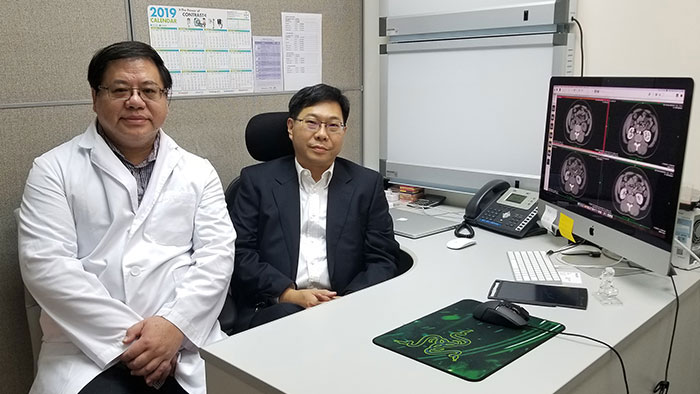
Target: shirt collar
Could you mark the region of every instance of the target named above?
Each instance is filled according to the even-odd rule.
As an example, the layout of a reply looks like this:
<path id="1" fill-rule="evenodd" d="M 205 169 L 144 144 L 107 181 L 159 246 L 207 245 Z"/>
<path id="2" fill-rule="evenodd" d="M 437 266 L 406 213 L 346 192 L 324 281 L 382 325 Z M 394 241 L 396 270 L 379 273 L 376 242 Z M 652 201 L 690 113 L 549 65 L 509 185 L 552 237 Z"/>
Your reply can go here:
<path id="1" fill-rule="evenodd" d="M 96 126 L 98 134 L 100 135 L 110 148 L 117 156 L 122 162 L 130 164 L 136 168 L 140 168 L 156 160 L 159 148 L 160 142 L 160 129 L 154 141 L 153 148 L 147 157 L 144 161 L 136 165 L 134 165 L 128 161 L 115 145 L 111 141 L 104 132 L 104 130 L 97 119 L 96 122 Z"/>
<path id="2" fill-rule="evenodd" d="M 301 166 L 301 165 L 296 158 L 294 160 L 295 166 L 299 181 L 299 183 L 303 190 L 308 191 L 307 187 L 308 188 L 312 186 L 317 185 L 323 188 L 323 189 L 327 189 L 331 181 L 334 169 L 335 162 L 333 162 L 329 168 L 323 173 L 319 181 L 315 182 L 309 170 Z"/>

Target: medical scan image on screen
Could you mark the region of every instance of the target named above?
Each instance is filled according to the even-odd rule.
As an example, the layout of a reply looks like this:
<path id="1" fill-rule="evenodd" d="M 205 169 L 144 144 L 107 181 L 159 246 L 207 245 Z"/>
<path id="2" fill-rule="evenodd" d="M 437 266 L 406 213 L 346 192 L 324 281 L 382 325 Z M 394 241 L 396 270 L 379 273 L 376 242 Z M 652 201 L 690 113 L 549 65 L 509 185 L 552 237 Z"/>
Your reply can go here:
<path id="1" fill-rule="evenodd" d="M 592 133 L 592 119 L 593 117 L 590 105 L 583 100 L 578 100 L 570 107 L 567 113 L 565 126 L 566 128 L 566 137 L 569 142 L 578 145 L 585 145 Z"/>
<path id="2" fill-rule="evenodd" d="M 571 152 L 565 159 L 561 167 L 561 178 L 562 188 L 560 190 L 577 198 L 582 196 L 586 189 L 588 176 L 587 173 L 587 168 L 581 155 L 575 152 Z"/>
<path id="3" fill-rule="evenodd" d="M 553 86 L 543 167 L 543 190 L 555 196 L 559 205 L 644 241 L 667 249 L 673 232 L 675 203 L 670 191 L 678 187 L 680 167 L 683 161 L 683 147 L 686 137 L 682 128 L 683 99 L 670 98 L 668 91 L 658 92 L 654 89 L 575 86 Z"/>
<path id="4" fill-rule="evenodd" d="M 612 193 L 614 202 L 613 206 L 618 213 L 622 215 L 626 215 L 635 219 L 642 219 L 647 216 L 651 207 L 652 191 L 650 182 L 643 171 L 636 167 L 627 167 L 617 176 Z"/>
<path id="5" fill-rule="evenodd" d="M 627 154 L 633 156 L 637 156 L 641 158 L 646 158 L 652 156 L 655 151 L 659 137 L 658 120 L 656 112 L 652 106 L 645 104 L 640 104 L 632 109 L 626 117 L 620 134 L 622 141 L 621 145 Z"/>

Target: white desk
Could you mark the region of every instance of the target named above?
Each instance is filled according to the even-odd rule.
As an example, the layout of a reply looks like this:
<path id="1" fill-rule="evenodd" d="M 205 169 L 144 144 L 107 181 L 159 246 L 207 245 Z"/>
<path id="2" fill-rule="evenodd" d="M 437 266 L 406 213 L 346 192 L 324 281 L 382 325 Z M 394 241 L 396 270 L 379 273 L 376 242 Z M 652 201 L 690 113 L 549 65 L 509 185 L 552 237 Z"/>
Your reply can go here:
<path id="1" fill-rule="evenodd" d="M 206 362 L 209 394 L 238 392 L 333 393 L 520 393 L 625 393 L 619 361 L 607 348 L 589 341 L 560 335 L 551 339 L 480 382 L 468 382 L 372 344 L 374 337 L 462 299 L 486 300 L 488 289 L 495 278 L 513 280 L 506 256 L 506 250 L 547 250 L 565 243 L 548 235 L 522 240 L 514 240 L 476 228 L 477 245 L 458 251 L 447 250 L 445 243 L 453 237 L 450 231 L 418 240 L 397 237 L 403 248 L 414 257 L 414 266 L 403 275 L 373 287 L 236 335 L 204 348 L 202 354 Z M 675 305 L 671 280 L 650 273 L 616 278 L 623 306 L 603 306 L 593 296 L 600 280 L 584 275 L 583 285 L 589 289 L 588 310 L 525 306 L 532 315 L 564 323 L 568 332 L 588 335 L 611 344 L 622 353 L 626 366 L 631 393 L 651 393 L 656 383 L 663 378 Z M 681 308 L 670 373 L 671 393 L 700 393 L 700 346 L 697 340 L 700 329 L 700 273 L 680 271 L 675 278 L 681 298 Z"/>

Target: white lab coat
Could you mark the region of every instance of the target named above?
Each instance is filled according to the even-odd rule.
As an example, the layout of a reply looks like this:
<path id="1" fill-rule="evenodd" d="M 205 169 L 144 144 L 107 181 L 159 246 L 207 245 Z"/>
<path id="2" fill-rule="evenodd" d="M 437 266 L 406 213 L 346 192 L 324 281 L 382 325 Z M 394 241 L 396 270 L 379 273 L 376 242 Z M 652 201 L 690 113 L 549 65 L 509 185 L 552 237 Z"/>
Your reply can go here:
<path id="1" fill-rule="evenodd" d="M 149 184 L 139 207 L 135 179 L 99 135 L 93 122 L 84 133 L 37 158 L 29 174 L 22 201 L 19 218 L 19 256 L 21 272 L 26 286 L 42 308 L 41 323 L 43 338 L 38 363 L 38 372 L 31 393 L 75 393 L 116 360 L 127 348 L 122 342 L 127 328 L 147 317 L 162 316 L 177 326 L 187 338 L 174 377 L 189 394 L 205 393 L 204 363 L 197 348 L 225 337 L 217 321 L 233 271 L 235 233 L 228 215 L 220 181 L 213 167 L 208 161 L 183 150 L 161 130 L 159 152 Z"/>

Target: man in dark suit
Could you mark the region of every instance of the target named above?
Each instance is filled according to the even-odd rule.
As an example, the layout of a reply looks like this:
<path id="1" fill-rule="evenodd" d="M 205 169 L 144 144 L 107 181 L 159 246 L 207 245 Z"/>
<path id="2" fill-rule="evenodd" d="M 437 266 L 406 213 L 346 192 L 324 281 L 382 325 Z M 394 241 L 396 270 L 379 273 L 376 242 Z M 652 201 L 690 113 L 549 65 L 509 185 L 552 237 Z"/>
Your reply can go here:
<path id="1" fill-rule="evenodd" d="M 349 100 L 337 89 L 322 83 L 299 90 L 289 102 L 288 133 L 296 154 L 242 169 L 240 180 L 241 185 L 233 205 L 232 218 L 237 233 L 235 266 L 232 287 L 238 311 L 235 331 L 247 329 L 319 304 L 392 278 L 396 273 L 398 245 L 393 236 L 393 227 L 383 189 L 383 178 L 374 171 L 337 157 L 342 147 L 349 110 Z"/>

